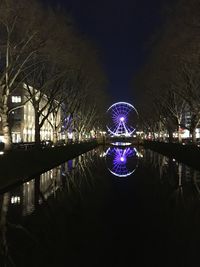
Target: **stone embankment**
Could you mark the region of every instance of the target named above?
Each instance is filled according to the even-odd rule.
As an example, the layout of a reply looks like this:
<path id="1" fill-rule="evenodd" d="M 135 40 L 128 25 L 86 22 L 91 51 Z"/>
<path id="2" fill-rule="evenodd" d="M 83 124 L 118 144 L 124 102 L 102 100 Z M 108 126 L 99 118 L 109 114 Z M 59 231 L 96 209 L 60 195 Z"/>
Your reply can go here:
<path id="1" fill-rule="evenodd" d="M 183 163 L 197 170 L 200 170 L 200 148 L 196 145 L 187 145 L 176 143 L 169 143 L 159 142 L 149 141 L 145 141 L 143 146 L 147 149 L 150 149 L 159 153 L 175 159 L 178 161 Z"/>
<path id="2" fill-rule="evenodd" d="M 50 148 L 36 149 L 31 149 L 26 151 L 22 150 L 14 150 L 4 154 L 0 156 L 0 193 L 4 192 L 13 186 L 29 180 L 36 177 L 42 173 L 47 171 L 57 166 L 86 152 L 91 150 L 97 146 L 98 146 L 97 142 L 86 142 L 88 143 L 72 144 L 66 146 L 62 146 Z"/>

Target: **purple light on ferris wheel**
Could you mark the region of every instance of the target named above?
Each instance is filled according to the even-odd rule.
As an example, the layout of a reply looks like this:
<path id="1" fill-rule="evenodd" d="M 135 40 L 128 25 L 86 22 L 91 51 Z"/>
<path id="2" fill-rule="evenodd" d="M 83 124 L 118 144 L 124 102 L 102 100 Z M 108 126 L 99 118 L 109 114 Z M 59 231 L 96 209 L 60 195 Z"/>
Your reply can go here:
<path id="1" fill-rule="evenodd" d="M 124 156 L 123 158 L 122 156 L 120 159 L 121 162 L 124 162 L 125 160 Z"/>
<path id="2" fill-rule="evenodd" d="M 136 149 L 132 147 L 125 148 L 111 147 L 113 148 L 109 148 L 106 152 L 106 162 L 109 170 L 114 176 L 121 177 L 127 177 L 134 173 L 137 167 L 137 153 Z"/>
<path id="3" fill-rule="evenodd" d="M 138 113 L 134 106 L 126 102 L 119 102 L 114 104 L 106 111 L 110 120 L 109 125 L 107 125 L 108 132 L 112 135 L 115 136 L 130 136 L 134 133 L 135 129 L 132 125 L 133 124 L 133 120 L 132 119 L 135 114 L 138 115 Z"/>

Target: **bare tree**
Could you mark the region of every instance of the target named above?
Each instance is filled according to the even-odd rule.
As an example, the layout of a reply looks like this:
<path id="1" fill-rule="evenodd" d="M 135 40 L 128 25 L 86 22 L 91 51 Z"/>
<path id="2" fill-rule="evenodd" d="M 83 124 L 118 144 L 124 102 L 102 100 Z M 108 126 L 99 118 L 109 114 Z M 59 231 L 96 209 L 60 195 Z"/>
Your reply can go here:
<path id="1" fill-rule="evenodd" d="M 145 95 L 152 95 L 153 101 L 149 101 L 147 105 L 157 104 L 155 109 L 159 114 L 162 119 L 162 123 L 168 131 L 177 131 L 179 141 L 181 141 L 181 128 L 188 128 L 183 123 L 183 118 L 186 111 L 188 110 L 191 115 L 191 122 L 189 128 L 194 143 L 195 142 L 196 136 L 196 129 L 200 121 L 199 118 L 199 87 L 198 83 L 199 79 L 199 34 L 198 32 L 200 23 L 199 16 L 199 1 L 193 0 L 189 3 L 185 0 L 181 0 L 168 14 L 168 21 L 163 29 L 163 34 L 158 38 L 148 62 L 137 77 L 136 80 L 140 88 L 144 88 L 140 94 L 140 101 L 143 102 L 145 98 Z M 195 16 L 190 16 L 192 12 Z"/>
<path id="2" fill-rule="evenodd" d="M 0 4 L 0 34 L 1 38 L 0 49 L 1 62 L 0 79 L 0 113 L 2 121 L 5 146 L 6 149 L 10 149 L 12 144 L 10 129 L 8 120 L 10 111 L 9 102 L 10 97 L 17 89 L 24 79 L 24 72 L 28 72 L 31 73 L 35 66 L 32 60 L 33 57 L 44 44 L 44 39 L 41 38 L 41 29 L 43 28 L 41 22 L 43 16 L 41 11 L 35 1 L 30 1 L 28 2 L 23 0 L 18 3 L 13 0 L 2 0 Z"/>

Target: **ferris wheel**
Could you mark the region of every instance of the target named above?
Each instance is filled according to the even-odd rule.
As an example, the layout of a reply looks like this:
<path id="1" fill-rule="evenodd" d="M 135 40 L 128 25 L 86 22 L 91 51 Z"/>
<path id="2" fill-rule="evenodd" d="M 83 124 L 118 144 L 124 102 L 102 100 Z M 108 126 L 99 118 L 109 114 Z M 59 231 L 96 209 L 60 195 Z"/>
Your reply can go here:
<path id="1" fill-rule="evenodd" d="M 108 169 L 113 175 L 121 178 L 130 176 L 131 175 L 134 173 L 137 167 L 138 163 L 137 151 L 136 149 L 132 147 L 125 148 L 121 148 L 111 147 L 113 148 L 108 148 L 108 150 L 106 152 L 106 162 Z"/>
<path id="2" fill-rule="evenodd" d="M 109 133 L 114 136 L 130 136 L 134 133 L 135 129 L 133 125 L 136 120 L 138 113 L 134 106 L 126 102 L 118 102 L 109 107 L 107 111 L 108 122 L 107 127 Z"/>

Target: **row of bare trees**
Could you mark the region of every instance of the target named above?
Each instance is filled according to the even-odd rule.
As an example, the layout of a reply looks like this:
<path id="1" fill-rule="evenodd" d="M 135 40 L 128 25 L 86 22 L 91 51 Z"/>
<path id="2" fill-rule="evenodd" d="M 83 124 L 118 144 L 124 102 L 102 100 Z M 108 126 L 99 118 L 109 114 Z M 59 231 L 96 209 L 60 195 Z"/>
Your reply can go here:
<path id="1" fill-rule="evenodd" d="M 6 149 L 10 149 L 12 145 L 11 131 L 11 127 L 9 123 L 9 117 L 14 108 L 10 106 L 10 98 L 19 88 L 23 88 L 26 98 L 15 108 L 21 108 L 25 105 L 27 101 L 31 101 L 34 109 L 35 117 L 35 142 L 40 143 L 40 131 L 45 122 L 49 119 L 49 115 L 53 114 L 54 120 L 50 122 L 54 131 L 55 140 L 57 139 L 58 133 L 62 122 L 57 120 L 58 114 L 61 109 L 64 114 L 63 120 L 70 117 L 74 125 L 82 131 L 90 130 L 95 124 L 101 114 L 100 110 L 103 106 L 105 95 L 103 89 L 105 85 L 105 77 L 98 59 L 98 53 L 88 40 L 79 34 L 71 21 L 67 16 L 49 8 L 43 8 L 37 0 L 1 0 L 0 4 L 0 116 Z"/>
<path id="2" fill-rule="evenodd" d="M 186 1 L 188 0 L 179 0 L 177 4 L 168 10 L 167 15 L 167 19 L 162 32 L 157 37 L 153 47 L 151 55 L 145 65 L 135 79 L 134 86 L 138 88 L 138 107 L 141 117 L 141 128 L 146 132 L 157 133 L 161 139 L 161 133 L 167 133 L 171 142 L 173 139 L 173 132 L 177 132 L 179 142 L 181 142 L 181 129 L 188 129 L 194 143 L 196 140 L 196 129 L 200 122 L 200 32 L 200 2 L 197 0 Z M 189 115 L 190 119 L 186 124 L 184 118 L 187 111 Z"/>

